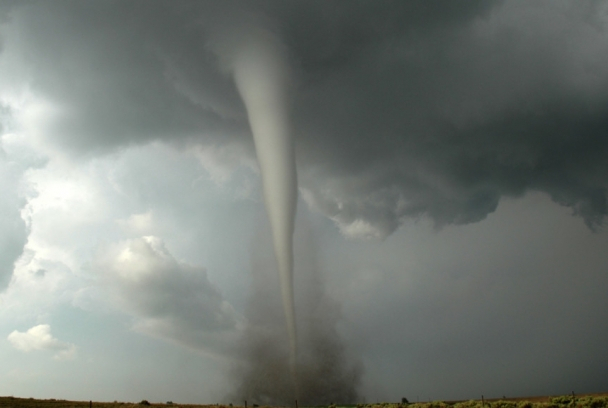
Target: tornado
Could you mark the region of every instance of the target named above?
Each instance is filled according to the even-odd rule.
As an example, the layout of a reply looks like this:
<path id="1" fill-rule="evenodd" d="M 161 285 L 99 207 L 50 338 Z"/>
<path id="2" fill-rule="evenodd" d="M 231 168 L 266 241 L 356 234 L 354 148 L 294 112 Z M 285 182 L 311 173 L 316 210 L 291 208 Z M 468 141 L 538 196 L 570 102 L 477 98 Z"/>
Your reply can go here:
<path id="1" fill-rule="evenodd" d="M 297 353 L 295 312 L 293 282 L 293 237 L 295 216 L 297 201 L 297 180 L 294 145 L 290 120 L 290 94 L 291 82 L 289 65 L 283 45 L 271 32 L 261 29 L 250 33 L 236 53 L 233 68 L 234 81 L 246 108 L 250 127 L 253 134 L 256 152 L 261 172 L 265 205 L 269 219 L 280 282 L 282 300 L 290 346 L 290 367 L 296 388 L 296 357 Z"/>

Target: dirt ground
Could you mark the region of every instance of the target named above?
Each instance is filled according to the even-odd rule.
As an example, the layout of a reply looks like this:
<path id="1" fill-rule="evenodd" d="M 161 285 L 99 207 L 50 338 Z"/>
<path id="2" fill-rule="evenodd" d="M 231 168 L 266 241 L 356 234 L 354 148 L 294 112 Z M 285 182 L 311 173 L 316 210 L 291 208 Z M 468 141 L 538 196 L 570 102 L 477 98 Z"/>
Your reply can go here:
<path id="1" fill-rule="evenodd" d="M 30 398 L 21 398 L 9 396 L 0 397 L 0 408 L 146 408 L 147 406 L 137 402 L 106 402 L 84 401 L 71 401 L 59 399 L 46 399 L 42 400 Z M 171 404 L 157 402 L 153 402 L 148 405 L 152 407 L 183 408 L 244 408 L 244 407 L 215 404 L 208 405 L 186 404 L 175 403 Z M 483 399 L 488 402 L 492 402 L 501 400 L 508 401 L 517 401 L 546 402 L 553 398 L 561 395 L 555 395 L 553 396 L 540 396 L 493 398 Z M 597 393 L 593 394 L 575 394 L 576 397 L 581 397 L 590 396 L 597 397 L 608 396 L 608 393 Z M 464 401 L 443 401 L 448 404 L 453 404 Z M 250 404 L 248 408 L 254 408 Z"/>

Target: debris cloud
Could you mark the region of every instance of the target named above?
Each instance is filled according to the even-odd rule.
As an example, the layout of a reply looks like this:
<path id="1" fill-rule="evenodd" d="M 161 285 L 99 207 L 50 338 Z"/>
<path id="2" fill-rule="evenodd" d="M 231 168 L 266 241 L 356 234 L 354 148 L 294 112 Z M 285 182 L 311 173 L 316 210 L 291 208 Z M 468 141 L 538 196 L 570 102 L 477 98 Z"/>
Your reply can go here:
<path id="1" fill-rule="evenodd" d="M 300 405 L 310 406 L 333 403 L 342 404 L 359 402 L 360 397 L 358 390 L 362 373 L 362 364 L 349 353 L 337 329 L 340 318 L 339 305 L 327 294 L 320 271 L 315 262 L 315 251 L 311 231 L 300 216 L 295 235 L 295 294 L 298 301 L 298 350 L 297 363 L 298 383 L 297 398 Z M 281 306 L 275 274 L 276 267 L 272 259 L 268 235 L 261 227 L 255 239 L 252 247 L 253 287 L 246 314 L 247 324 L 236 355 L 242 361 L 232 369 L 231 382 L 237 384 L 234 392 L 228 396 L 227 401 L 239 401 L 246 400 L 260 405 L 283 406 L 293 406 L 295 390 L 289 375 L 291 369 L 287 363 L 288 350 L 285 344 L 285 332 L 282 326 Z"/>

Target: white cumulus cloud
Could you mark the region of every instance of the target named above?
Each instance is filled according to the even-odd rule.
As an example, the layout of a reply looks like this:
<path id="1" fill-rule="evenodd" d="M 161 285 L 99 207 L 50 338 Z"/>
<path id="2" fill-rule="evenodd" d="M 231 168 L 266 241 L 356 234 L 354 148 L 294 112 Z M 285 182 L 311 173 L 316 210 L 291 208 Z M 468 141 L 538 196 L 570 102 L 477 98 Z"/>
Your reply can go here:
<path id="1" fill-rule="evenodd" d="M 25 332 L 20 332 L 16 330 L 9 334 L 8 339 L 11 344 L 17 349 L 24 352 L 28 352 L 40 350 L 47 351 L 51 351 L 55 352 L 54 358 L 59 360 L 72 359 L 76 357 L 76 346 L 71 343 L 63 342 L 52 336 L 50 325 L 46 324 L 41 324 L 31 328 Z"/>

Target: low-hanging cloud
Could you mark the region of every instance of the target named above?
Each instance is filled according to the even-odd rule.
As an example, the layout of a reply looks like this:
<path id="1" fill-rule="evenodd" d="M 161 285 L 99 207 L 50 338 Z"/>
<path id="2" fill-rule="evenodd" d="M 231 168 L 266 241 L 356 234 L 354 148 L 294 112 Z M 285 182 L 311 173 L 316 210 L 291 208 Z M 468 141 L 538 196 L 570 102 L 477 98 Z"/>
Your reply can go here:
<path id="1" fill-rule="evenodd" d="M 204 268 L 187 264 L 176 260 L 167 249 L 161 239 L 151 236 L 147 236 L 106 246 L 99 251 L 94 264 L 94 268 L 110 294 L 110 300 L 116 309 L 127 313 L 134 317 L 133 329 L 137 331 L 216 356 L 226 355 L 242 324 L 239 316 L 216 288 L 208 279 Z"/>
<path id="2" fill-rule="evenodd" d="M 50 324 L 41 324 L 31 328 L 25 332 L 20 332 L 16 330 L 10 333 L 7 338 L 14 348 L 24 352 L 39 351 L 41 350 L 54 352 L 54 358 L 58 360 L 73 359 L 76 355 L 76 346 L 71 343 L 63 342 L 52 336 Z"/>
<path id="3" fill-rule="evenodd" d="M 307 111 L 307 120 L 301 117 L 301 126 L 314 141 L 314 154 L 301 156 L 308 164 L 301 173 L 310 205 L 331 217 L 344 229 L 365 223 L 375 227 L 375 235 L 388 236 L 408 217 L 430 216 L 438 225 L 454 223 L 461 224 L 479 221 L 495 210 L 502 196 L 522 196 L 528 190 L 544 191 L 557 202 L 570 207 L 591 227 L 600 226 L 606 213 L 606 164 L 601 158 L 607 151 L 605 111 L 607 80 L 604 58 L 608 43 L 605 31 L 596 28 L 605 24 L 606 15 L 599 3 L 583 3 L 588 15 L 571 4 L 502 2 L 471 9 L 469 16 L 457 15 L 447 27 L 403 25 L 400 32 L 390 24 L 380 27 L 358 26 L 366 41 L 350 53 L 348 64 L 321 70 L 306 89 L 299 111 Z M 550 23 L 544 16 L 552 15 Z"/>
<path id="4" fill-rule="evenodd" d="M 192 2 L 86 2 L 65 1 L 15 4 L 5 12 L 0 86 L 14 95 L 23 89 L 55 106 L 54 116 L 44 123 L 44 141 L 89 156 L 152 140 L 211 148 L 240 144 L 244 162 L 250 162 L 253 152 L 245 109 L 217 54 L 217 26 L 238 27 L 244 15 L 251 15 L 278 34 L 289 51 L 296 85 L 293 102 L 300 184 L 310 206 L 332 219 L 347 236 L 385 237 L 393 232 L 409 217 L 430 217 L 437 225 L 475 223 L 494 211 L 503 196 L 521 197 L 528 191 L 546 192 L 556 203 L 569 207 L 592 228 L 600 227 L 607 212 L 606 103 L 608 96 L 608 36 L 603 28 L 608 22 L 605 2 L 558 3 L 544 0 L 535 3 L 471 1 L 456 6 L 444 1 L 380 2 Z"/>

